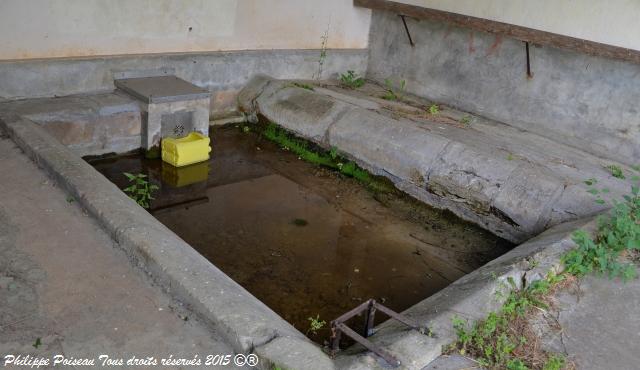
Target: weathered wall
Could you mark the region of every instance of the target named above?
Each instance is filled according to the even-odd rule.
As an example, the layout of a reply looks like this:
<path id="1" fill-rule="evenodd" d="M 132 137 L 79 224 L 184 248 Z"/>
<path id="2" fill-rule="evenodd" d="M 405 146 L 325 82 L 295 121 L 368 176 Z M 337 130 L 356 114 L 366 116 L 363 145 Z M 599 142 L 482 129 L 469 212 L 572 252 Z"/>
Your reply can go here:
<path id="1" fill-rule="evenodd" d="M 180 77 L 212 92 L 211 112 L 217 116 L 224 115 L 236 109 L 236 93 L 255 73 L 264 73 L 280 78 L 290 78 L 309 79 L 318 74 L 320 50 L 259 50 L 251 51 L 135 55 L 107 57 L 43 59 L 15 61 L 0 61 L 0 100 L 33 97 L 61 96 L 91 92 L 114 90 L 114 74 L 123 71 L 156 71 L 165 68 Z M 328 50 L 323 67 L 323 79 L 351 68 L 364 75 L 367 61 L 367 49 L 345 50 Z"/>
<path id="2" fill-rule="evenodd" d="M 371 11 L 353 6 L 351 0 L 329 0 L 312 2 L 295 0 L 34 0 L 1 0 L 0 5 L 0 60 L 108 55 L 266 49 L 318 49 L 321 44 L 321 36 L 329 29 L 328 48 L 366 49 Z"/>
<path id="3" fill-rule="evenodd" d="M 409 45 L 403 25 L 396 14 L 374 10 L 370 39 L 370 56 L 367 75 L 379 81 L 389 78 L 407 81 L 407 90 L 413 93 L 519 127 L 607 158 L 630 164 L 640 162 L 640 118 L 637 107 L 640 96 L 640 65 L 546 47 L 531 47 L 532 79 L 527 79 L 525 47 L 522 42 L 460 28 L 437 22 L 408 20 L 409 27 L 416 43 L 414 49 Z"/>
<path id="4" fill-rule="evenodd" d="M 640 2 L 636 0 L 484 0 L 396 0 L 396 2 L 419 6 L 493 20 L 592 41 L 633 49 L 640 50 L 640 40 L 637 36 L 640 32 L 640 24 L 637 20 L 640 10 Z"/>
<path id="5" fill-rule="evenodd" d="M 125 71 L 151 71 L 163 69 L 174 71 L 177 76 L 213 92 L 212 112 L 224 114 L 235 109 L 235 93 L 255 73 L 264 73 L 283 78 L 310 79 L 318 75 L 320 53 L 325 33 L 329 36 L 325 46 L 329 51 L 321 77 L 326 78 L 349 69 L 363 73 L 365 69 L 371 10 L 354 7 L 351 0 L 329 0 L 312 3 L 295 0 L 1 0 L 0 5 L 0 100 L 56 96 L 113 90 L 114 73 Z"/>

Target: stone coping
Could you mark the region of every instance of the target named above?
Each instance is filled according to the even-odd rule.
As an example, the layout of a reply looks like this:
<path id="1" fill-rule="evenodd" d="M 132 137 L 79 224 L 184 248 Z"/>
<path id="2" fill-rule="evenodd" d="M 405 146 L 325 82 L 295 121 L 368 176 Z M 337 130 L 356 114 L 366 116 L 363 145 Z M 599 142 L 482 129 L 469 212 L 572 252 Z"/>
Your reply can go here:
<path id="1" fill-rule="evenodd" d="M 175 76 L 155 76 L 151 77 L 145 77 L 121 79 L 116 79 L 114 83 L 116 87 L 131 95 L 147 104 L 155 104 L 182 101 L 204 99 L 210 99 L 211 93 L 207 90 L 199 87 Z"/>

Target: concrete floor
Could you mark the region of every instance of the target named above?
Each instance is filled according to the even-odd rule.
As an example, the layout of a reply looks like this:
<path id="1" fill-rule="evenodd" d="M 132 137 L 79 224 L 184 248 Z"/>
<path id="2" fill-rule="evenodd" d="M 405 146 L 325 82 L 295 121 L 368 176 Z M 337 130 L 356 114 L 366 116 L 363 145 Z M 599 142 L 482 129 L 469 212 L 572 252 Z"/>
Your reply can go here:
<path id="1" fill-rule="evenodd" d="M 199 321 L 156 287 L 152 286 L 142 273 L 133 269 L 130 263 L 110 238 L 65 192 L 58 188 L 8 139 L 0 137 L 0 238 L 0 363 L 4 365 L 5 355 L 31 355 L 41 357 L 50 357 L 57 354 L 78 358 L 96 358 L 102 354 L 127 359 L 134 355 L 139 358 L 154 357 L 158 359 L 170 357 L 192 358 L 196 355 L 202 359 L 209 354 L 232 354 L 232 350 L 220 340 L 214 331 Z"/>
<path id="2" fill-rule="evenodd" d="M 626 283 L 601 277 L 589 276 L 580 281 L 578 289 L 564 291 L 557 295 L 560 310 L 558 320 L 562 328 L 562 344 L 570 360 L 574 362 L 578 369 L 591 370 L 608 369 L 631 370 L 640 368 L 640 315 L 637 311 L 640 307 L 640 279 L 635 279 Z"/>

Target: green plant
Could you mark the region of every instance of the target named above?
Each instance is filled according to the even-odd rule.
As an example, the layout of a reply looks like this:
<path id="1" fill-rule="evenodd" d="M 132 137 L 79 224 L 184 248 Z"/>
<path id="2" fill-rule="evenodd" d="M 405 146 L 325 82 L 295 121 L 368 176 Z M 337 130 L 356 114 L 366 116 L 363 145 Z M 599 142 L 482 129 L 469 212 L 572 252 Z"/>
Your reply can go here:
<path id="1" fill-rule="evenodd" d="M 314 91 L 314 87 L 311 85 L 307 83 L 293 82 L 292 81 L 291 86 L 297 87 L 312 91 Z"/>
<path id="2" fill-rule="evenodd" d="M 431 115 L 435 115 L 439 114 L 440 110 L 438 105 L 434 104 L 432 104 L 429 108 L 429 112 Z"/>
<path id="3" fill-rule="evenodd" d="M 147 176 L 141 173 L 135 175 L 130 173 L 124 173 L 124 175 L 128 178 L 130 185 L 122 190 L 131 198 L 144 208 L 148 209 L 150 206 L 150 202 L 154 199 L 152 196 L 154 191 L 158 190 L 160 188 L 157 185 L 153 184 L 146 180 Z"/>
<path id="4" fill-rule="evenodd" d="M 319 314 L 318 316 L 317 314 L 315 318 L 311 317 L 308 318 L 310 325 L 307 331 L 307 335 L 310 332 L 315 335 L 317 334 L 317 331 L 321 330 L 326 324 L 325 320 L 320 320 Z"/>
<path id="5" fill-rule="evenodd" d="M 471 116 L 467 115 L 465 115 L 460 119 L 460 123 L 464 125 L 469 125 L 471 122 Z"/>
<path id="6" fill-rule="evenodd" d="M 545 365 L 544 364 L 543 370 L 559 370 L 563 369 L 566 363 L 566 359 L 563 357 L 558 355 L 554 355 L 549 358 L 549 359 Z"/>
<path id="7" fill-rule="evenodd" d="M 394 101 L 402 99 L 406 85 L 406 81 L 401 79 L 398 90 L 396 89 L 390 79 L 385 79 L 385 85 L 386 87 L 385 94 L 382 98 L 386 100 Z"/>
<path id="8" fill-rule="evenodd" d="M 481 367 L 496 369 L 527 369 L 535 367 L 532 359 L 544 359 L 544 369 L 556 369 L 558 365 L 564 366 L 564 358 L 560 355 L 544 352 L 536 346 L 530 345 L 532 332 L 528 325 L 527 317 L 533 313 L 536 309 L 547 309 L 546 297 L 554 286 L 563 280 L 562 276 L 550 274 L 546 279 L 536 281 L 524 288 L 518 290 L 513 279 L 507 279 L 510 290 L 501 309 L 495 312 L 490 312 L 486 318 L 471 324 L 466 320 L 453 316 L 452 323 L 458 340 L 449 347 L 449 352 L 457 352 L 465 356 L 474 357 Z"/>
<path id="9" fill-rule="evenodd" d="M 356 89 L 362 87 L 365 83 L 365 82 L 364 78 L 358 76 L 353 70 L 348 70 L 345 74 L 341 74 L 340 79 L 341 83 L 345 86 L 352 89 Z"/>
<path id="10" fill-rule="evenodd" d="M 393 192 L 392 188 L 384 182 L 371 176 L 367 171 L 361 168 L 354 162 L 343 158 L 338 152 L 337 148 L 333 147 L 329 152 L 313 150 L 305 140 L 296 138 L 283 129 L 279 128 L 276 124 L 270 123 L 264 129 L 262 133 L 264 137 L 278 144 L 281 148 L 292 152 L 299 156 L 299 158 L 311 163 L 333 169 L 338 171 L 344 175 L 351 177 L 359 181 L 365 185 L 371 190 L 377 192 Z"/>
<path id="11" fill-rule="evenodd" d="M 333 148 L 332 146 L 329 152 L 329 156 L 334 160 L 337 160 L 339 157 L 338 151 L 337 147 L 334 146 Z"/>
<path id="12" fill-rule="evenodd" d="M 329 23 L 324 33 L 321 37 L 321 45 L 320 54 L 318 62 L 318 69 L 316 73 L 315 79 L 319 81 L 322 77 L 324 64 L 326 61 L 329 35 L 330 23 Z"/>
<path id="13" fill-rule="evenodd" d="M 606 167 L 610 172 L 612 176 L 621 179 L 626 179 L 626 178 L 622 169 L 620 166 L 612 164 Z"/>
<path id="14" fill-rule="evenodd" d="M 636 182 L 631 188 L 631 193 L 624 196 L 622 201 L 614 200 L 612 209 L 607 215 L 599 217 L 596 233 L 593 237 L 584 230 L 578 230 L 573 235 L 573 240 L 578 246 L 564 255 L 562 259 L 568 272 L 580 276 L 593 272 L 608 275 L 612 278 L 617 277 L 627 280 L 635 277 L 637 273 L 635 266 L 631 263 L 620 262 L 620 255 L 624 252 L 637 254 L 640 249 L 640 188 L 637 177 L 633 176 Z M 599 196 L 609 190 L 590 188 L 588 192 L 599 197 L 595 201 L 602 204 L 606 201 Z M 585 184 L 593 186 L 598 183 L 595 179 L 585 180 Z"/>

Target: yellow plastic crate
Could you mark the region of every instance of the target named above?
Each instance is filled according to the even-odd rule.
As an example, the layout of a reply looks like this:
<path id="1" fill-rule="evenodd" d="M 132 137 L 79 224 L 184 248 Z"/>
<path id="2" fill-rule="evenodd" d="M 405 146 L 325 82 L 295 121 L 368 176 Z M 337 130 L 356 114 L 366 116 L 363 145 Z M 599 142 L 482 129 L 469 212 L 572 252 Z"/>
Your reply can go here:
<path id="1" fill-rule="evenodd" d="M 201 162 L 208 160 L 211 149 L 209 145 L 211 139 L 197 132 L 193 132 L 182 138 L 163 138 L 161 143 L 162 151 L 162 160 L 165 162 L 177 167 L 187 166 L 188 165 Z"/>

